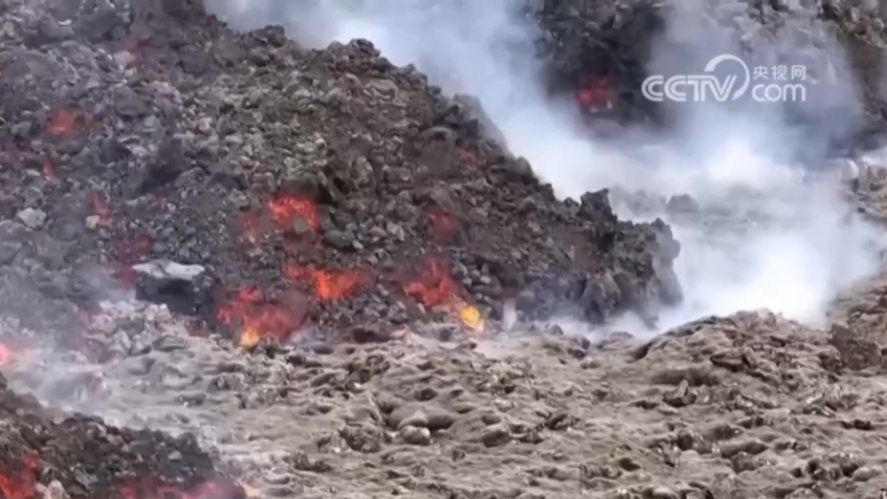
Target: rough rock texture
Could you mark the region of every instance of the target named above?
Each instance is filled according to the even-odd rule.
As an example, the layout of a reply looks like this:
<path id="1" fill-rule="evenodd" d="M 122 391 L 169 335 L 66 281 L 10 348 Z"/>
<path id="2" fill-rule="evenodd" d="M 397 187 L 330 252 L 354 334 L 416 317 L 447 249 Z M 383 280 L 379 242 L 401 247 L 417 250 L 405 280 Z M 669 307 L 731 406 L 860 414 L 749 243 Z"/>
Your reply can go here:
<path id="1" fill-rule="evenodd" d="M 120 351 L 91 371 L 108 387 L 57 400 L 101 408 L 111 417 L 179 431 L 192 429 L 214 444 L 228 467 L 238 469 L 245 481 L 271 496 L 366 498 L 395 496 L 425 497 L 606 498 L 842 498 L 879 498 L 887 488 L 884 439 L 880 438 L 887 393 L 879 377 L 855 360 L 862 351 L 879 352 L 860 342 L 853 353 L 832 334 L 805 327 L 767 312 L 749 312 L 692 322 L 651 341 L 622 334 L 578 336 L 555 327 L 521 330 L 473 344 L 427 341 L 422 334 L 404 337 L 405 341 L 363 346 L 318 343 L 262 350 L 246 357 L 227 342 L 192 338 L 156 308 L 117 304 L 98 314 L 93 335 L 126 336 L 168 346 Z M 35 377 L 38 358 L 24 356 L 9 368 L 10 379 L 43 395 L 63 385 L 68 362 L 52 359 L 57 378 Z M 144 327 L 132 328 L 133 317 L 145 319 Z"/>
<path id="2" fill-rule="evenodd" d="M 565 304 L 595 322 L 631 309 L 652 320 L 656 305 L 681 299 L 670 265 L 679 250 L 665 224 L 639 225 L 616 220 L 604 192 L 590 194 L 575 202 L 560 202 L 535 177 L 526 161 L 512 158 L 480 136 L 477 124 L 461 106 L 444 99 L 416 70 L 391 66 L 368 42 L 358 41 L 320 51 L 303 51 L 274 27 L 238 36 L 204 13 L 200 4 L 144 1 L 110 4 L 85 2 L 76 13 L 39 2 L 7 3 L 0 53 L 0 108 L 10 126 L 2 131 L 4 199 L 0 199 L 4 220 L 3 262 L 46 277 L 56 295 L 81 299 L 85 307 L 96 294 L 107 290 L 91 285 L 97 263 L 113 267 L 122 286 L 141 286 L 145 272 L 132 267 L 158 259 L 206 268 L 199 276 L 152 284 L 141 295 L 208 319 L 236 290 L 255 289 L 262 304 L 290 303 L 295 295 L 310 297 L 310 311 L 275 328 L 291 330 L 308 321 L 321 327 L 401 323 L 426 317 L 432 307 L 454 300 L 480 306 L 485 317 L 500 318 L 506 300 L 515 300 L 523 317 L 546 317 Z"/>
<path id="3" fill-rule="evenodd" d="M 0 497 L 7 499 L 27 499 L 35 497 L 71 498 L 116 497 L 127 499 L 146 499 L 159 497 L 163 490 L 182 496 L 191 493 L 200 498 L 234 499 L 245 496 L 243 490 L 232 482 L 215 481 L 218 477 L 210 457 L 199 448 L 193 435 L 172 438 L 156 431 L 142 430 L 123 430 L 107 425 L 98 418 L 77 415 L 62 419 L 43 409 L 33 397 L 21 397 L 7 388 L 6 379 L 0 374 Z M 207 487 L 216 488 L 213 494 L 199 492 Z"/>

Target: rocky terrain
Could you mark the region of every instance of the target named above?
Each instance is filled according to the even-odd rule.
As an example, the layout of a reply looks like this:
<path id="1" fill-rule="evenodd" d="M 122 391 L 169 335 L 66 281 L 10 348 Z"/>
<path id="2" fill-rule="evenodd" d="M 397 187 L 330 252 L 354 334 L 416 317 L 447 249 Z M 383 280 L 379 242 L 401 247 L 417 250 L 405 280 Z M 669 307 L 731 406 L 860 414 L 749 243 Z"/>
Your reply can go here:
<path id="1" fill-rule="evenodd" d="M 652 327 L 661 308 L 681 302 L 683 294 L 672 267 L 682 248 L 665 222 L 635 223 L 617 218 L 613 209 L 638 199 L 603 191 L 560 201 L 526 161 L 502 150 L 475 100 L 447 98 L 413 67 L 395 67 L 366 40 L 307 51 L 278 27 L 237 34 L 206 12 L 200 1 L 130 0 L 99 1 L 9 0 L 0 7 L 0 291 L 2 295 L 0 341 L 0 499 L 120 497 L 124 499 L 232 499 L 245 497 L 523 499 L 587 497 L 665 499 L 886 497 L 883 387 L 885 288 L 879 277 L 837 300 L 826 328 L 816 329 L 762 310 L 697 320 L 654 338 L 606 332 L 596 327 L 630 313 Z M 591 64 L 608 61 L 598 73 L 623 81 L 642 78 L 646 41 L 661 21 L 652 6 L 603 8 L 590 2 L 545 2 L 537 16 L 552 45 L 540 47 L 556 68 L 553 86 L 583 86 Z M 859 9 L 818 7 L 816 22 L 832 22 L 849 40 L 877 53 L 884 23 Z M 871 220 L 883 221 L 883 169 L 855 165 L 848 191 Z M 866 72 L 869 122 L 878 123 L 877 67 L 860 59 L 854 63 Z M 693 198 L 651 199 L 656 210 L 694 211 Z M 753 4 L 764 23 L 782 7 Z M 549 322 L 567 315 L 577 329 Z"/>

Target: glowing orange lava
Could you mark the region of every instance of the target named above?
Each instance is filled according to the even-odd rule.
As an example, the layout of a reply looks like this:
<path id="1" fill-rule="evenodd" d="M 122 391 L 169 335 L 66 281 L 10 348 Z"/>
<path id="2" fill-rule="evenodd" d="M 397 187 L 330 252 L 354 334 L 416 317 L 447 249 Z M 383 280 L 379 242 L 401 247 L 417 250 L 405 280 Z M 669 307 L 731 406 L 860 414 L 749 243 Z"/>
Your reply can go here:
<path id="1" fill-rule="evenodd" d="M 345 298 L 351 295 L 359 288 L 369 282 L 369 275 L 363 270 L 353 270 L 333 271 L 287 264 L 284 268 L 284 275 L 291 280 L 312 279 L 314 283 L 315 295 L 322 300 L 332 300 Z"/>
<path id="2" fill-rule="evenodd" d="M 37 468 L 39 464 L 39 456 L 33 452 L 24 457 L 21 469 L 18 473 L 12 474 L 0 470 L 0 494 L 6 499 L 32 499 L 37 496 L 35 487 L 36 483 L 34 472 Z"/>
<path id="3" fill-rule="evenodd" d="M 457 294 L 457 286 L 443 264 L 438 259 L 430 258 L 425 262 L 425 271 L 421 278 L 408 282 L 403 288 L 405 292 L 418 300 L 428 308 L 443 307 L 457 315 L 463 324 L 476 331 L 482 331 L 484 327 L 484 320 L 479 309 L 473 305 L 468 304 Z"/>
<path id="4" fill-rule="evenodd" d="M 279 306 L 266 302 L 264 295 L 257 286 L 247 286 L 242 288 L 234 299 L 224 302 L 217 308 L 216 315 L 220 322 L 227 325 L 233 325 L 240 321 L 241 325 L 239 344 L 245 347 L 252 347 L 256 345 L 264 338 L 268 338 L 283 342 L 301 325 L 305 317 L 305 311 L 298 307 L 287 307 Z"/>
<path id="5" fill-rule="evenodd" d="M 432 307 L 449 302 L 455 294 L 456 287 L 449 273 L 439 260 L 431 258 L 426 261 L 425 266 L 425 272 L 420 279 L 415 280 L 408 283 L 404 286 L 404 292 L 414 297 L 427 307 Z"/>
<path id="6" fill-rule="evenodd" d="M 268 201 L 267 205 L 272 217 L 284 230 L 288 230 L 292 225 L 294 216 L 300 215 L 313 232 L 317 231 L 319 227 L 319 215 L 315 203 L 308 199 L 300 196 L 292 195 L 280 195 Z"/>
<path id="7" fill-rule="evenodd" d="M 66 135 L 72 132 L 76 125 L 77 119 L 77 115 L 73 112 L 67 109 L 59 109 L 50 116 L 47 126 L 49 132 L 54 135 Z"/>

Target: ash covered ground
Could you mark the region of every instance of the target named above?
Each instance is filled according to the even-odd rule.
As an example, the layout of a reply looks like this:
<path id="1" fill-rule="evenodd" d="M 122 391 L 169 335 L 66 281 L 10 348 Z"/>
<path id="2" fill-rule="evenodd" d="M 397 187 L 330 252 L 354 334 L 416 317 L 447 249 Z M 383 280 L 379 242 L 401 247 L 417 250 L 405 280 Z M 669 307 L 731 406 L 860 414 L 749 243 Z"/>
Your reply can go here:
<path id="1" fill-rule="evenodd" d="M 495 31 L 482 16 L 507 3 L 419 6 L 407 2 L 293 5 L 217 2 L 25 0 L 0 6 L 0 177 L 0 292 L 3 296 L 0 329 L 0 499 L 121 497 L 126 499 L 279 497 L 618 498 L 884 497 L 887 491 L 883 437 L 885 281 L 880 275 L 887 176 L 874 149 L 883 125 L 880 62 L 887 37 L 880 15 L 864 5 L 715 2 L 697 26 L 680 7 L 531 1 L 515 15 L 534 28 L 509 41 L 537 63 L 538 87 L 515 85 L 505 100 L 493 82 L 527 73 L 465 61 Z M 643 103 L 635 83 L 666 65 L 672 72 L 729 46 L 757 64 L 800 56 L 820 85 L 811 90 L 812 104 L 727 118 L 720 112 L 684 113 Z M 453 12 L 478 14 L 449 55 L 431 56 L 408 36 L 449 37 Z M 718 39 L 700 52 L 695 37 L 669 37 L 668 26 Z M 857 89 L 829 76 L 845 70 L 859 79 Z M 614 113 L 601 120 L 590 102 Z M 552 122 L 549 107 L 571 118 Z"/>

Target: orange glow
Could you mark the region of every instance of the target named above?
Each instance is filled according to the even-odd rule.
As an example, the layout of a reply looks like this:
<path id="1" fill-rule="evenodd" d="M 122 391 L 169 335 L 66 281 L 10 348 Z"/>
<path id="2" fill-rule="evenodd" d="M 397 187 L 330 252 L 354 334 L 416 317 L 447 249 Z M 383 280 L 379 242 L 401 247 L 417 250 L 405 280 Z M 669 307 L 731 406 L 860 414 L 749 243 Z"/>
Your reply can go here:
<path id="1" fill-rule="evenodd" d="M 458 304 L 458 314 L 463 324 L 475 331 L 480 332 L 484 330 L 485 322 L 480 310 L 476 306 L 464 304 Z"/>
<path id="2" fill-rule="evenodd" d="M 280 195 L 268 201 L 267 205 L 272 217 L 282 229 L 286 230 L 290 228 L 295 215 L 301 215 L 313 232 L 317 231 L 319 227 L 319 217 L 316 205 L 310 200 L 303 197 L 292 195 Z"/>
<path id="3" fill-rule="evenodd" d="M 54 135 L 66 135 L 72 132 L 76 125 L 77 119 L 77 115 L 69 110 L 65 109 L 59 109 L 50 116 L 47 126 L 49 132 Z"/>
<path id="4" fill-rule="evenodd" d="M 289 335 L 300 326 L 304 319 L 304 315 L 300 310 L 277 306 L 265 302 L 264 294 L 256 286 L 248 286 L 241 289 L 234 299 L 224 302 L 217 308 L 216 315 L 220 322 L 227 325 L 233 325 L 239 321 L 241 325 L 239 344 L 247 348 L 257 345 L 264 338 L 269 338 L 282 342 L 288 339 Z"/>
<path id="5" fill-rule="evenodd" d="M 405 292 L 420 301 L 424 306 L 429 308 L 441 306 L 458 316 L 462 323 L 473 330 L 479 332 L 484 329 L 484 320 L 480 311 L 476 306 L 467 304 L 459 296 L 457 292 L 457 285 L 439 260 L 431 258 L 426 261 L 425 272 L 421 278 L 407 283 L 403 288 Z"/>
<path id="6" fill-rule="evenodd" d="M 418 300 L 427 307 L 432 307 L 449 302 L 455 294 L 455 284 L 450 276 L 449 272 L 445 269 L 440 261 L 432 258 L 427 260 L 425 266 L 426 270 L 422 278 L 407 283 L 403 288 L 405 292 Z"/>
<path id="7" fill-rule="evenodd" d="M 295 265 L 287 265 L 284 269 L 284 275 L 288 278 L 293 280 L 312 279 L 314 283 L 315 293 L 317 297 L 323 300 L 332 300 L 344 298 L 350 296 L 359 288 L 369 282 L 369 276 L 366 272 L 359 270 L 332 271 L 310 267 L 303 267 Z"/>
<path id="8" fill-rule="evenodd" d="M 34 470 L 39 466 L 39 458 L 35 453 L 30 453 L 24 457 L 21 472 L 14 474 L 9 474 L 0 469 L 0 494 L 6 499 L 32 499 L 36 497 Z"/>

